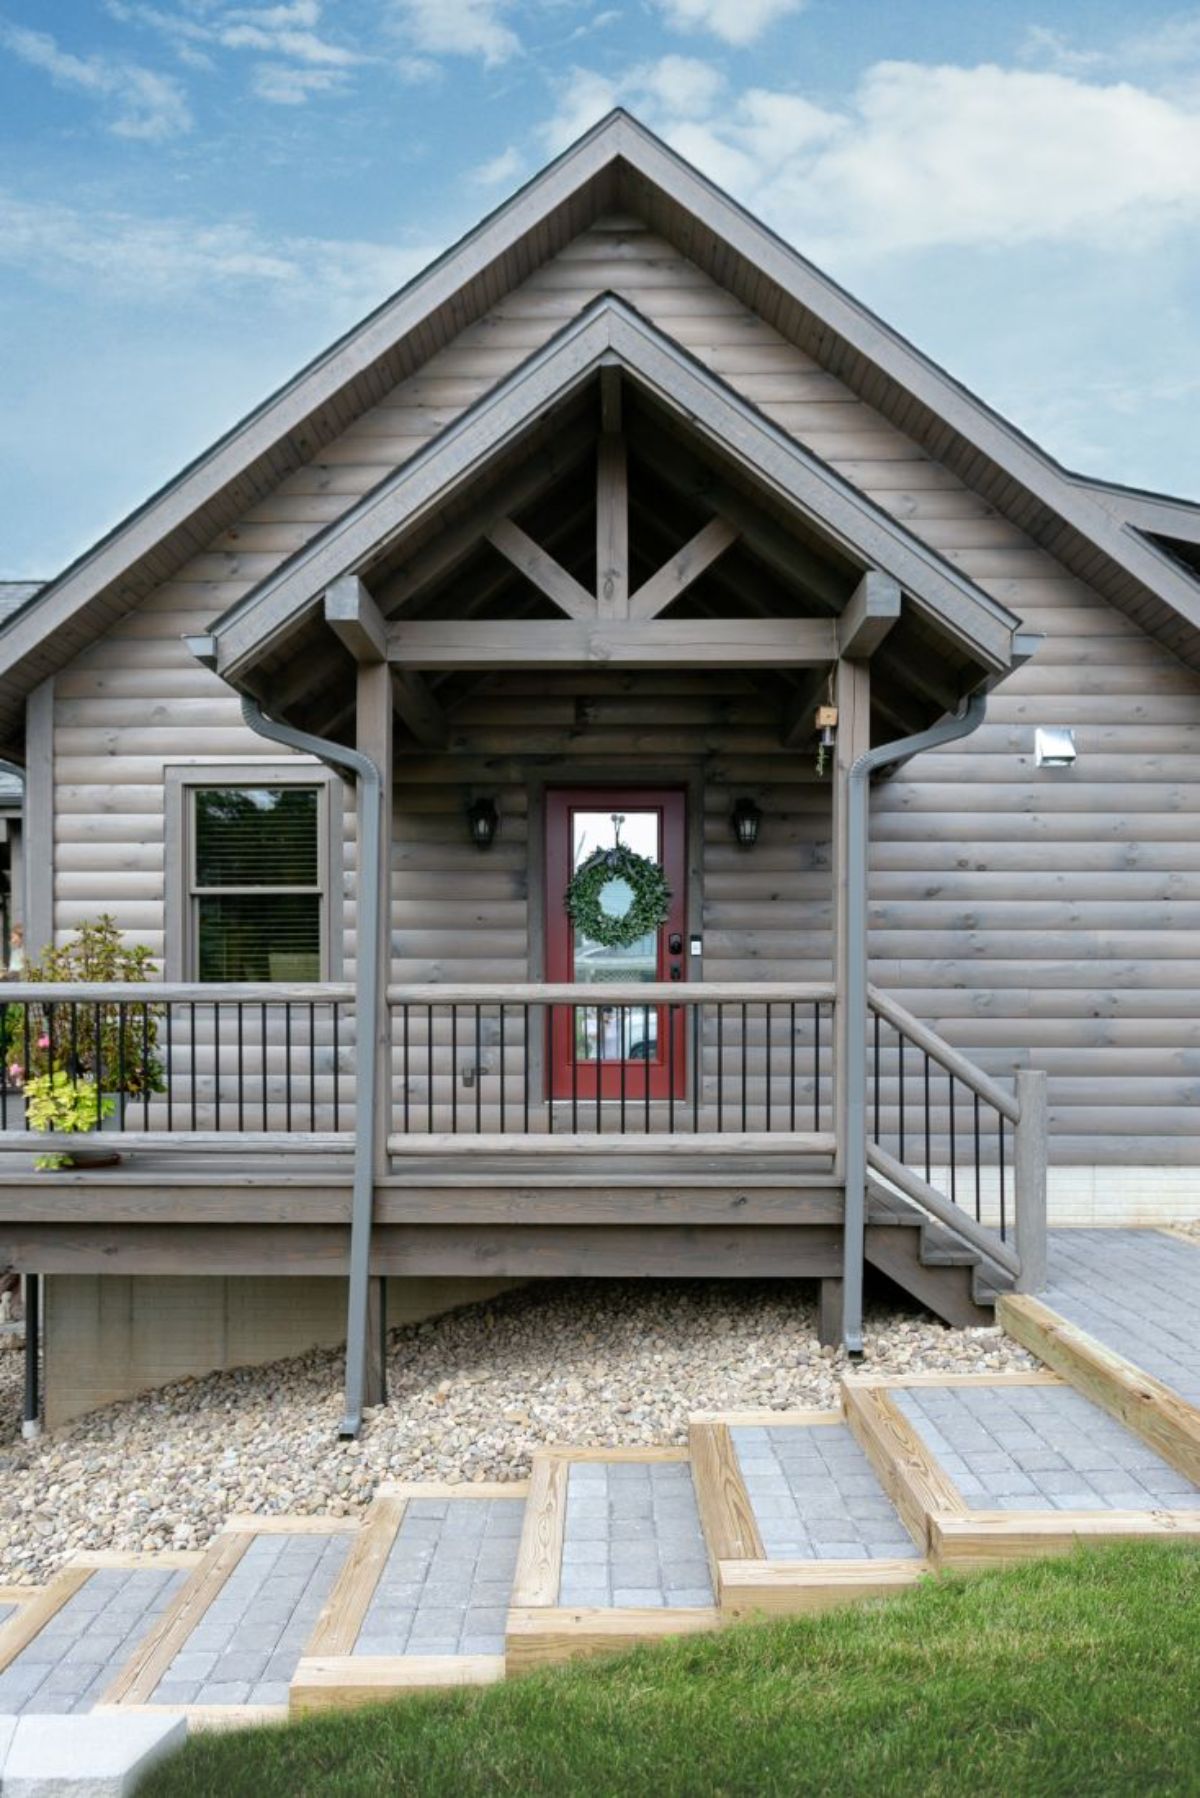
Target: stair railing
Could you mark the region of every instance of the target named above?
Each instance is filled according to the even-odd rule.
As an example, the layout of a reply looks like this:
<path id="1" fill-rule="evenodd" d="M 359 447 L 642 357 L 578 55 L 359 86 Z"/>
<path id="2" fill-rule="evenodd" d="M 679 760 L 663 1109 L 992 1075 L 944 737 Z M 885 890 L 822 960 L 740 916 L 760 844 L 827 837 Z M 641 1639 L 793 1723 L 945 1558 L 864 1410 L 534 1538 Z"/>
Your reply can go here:
<path id="1" fill-rule="evenodd" d="M 872 1171 L 1012 1278 L 1018 1291 L 1035 1292 L 1044 1287 L 1046 1271 L 1046 1076 L 1041 1070 L 1017 1070 L 1011 1093 L 888 995 L 873 986 L 868 991 L 867 1161 Z"/>

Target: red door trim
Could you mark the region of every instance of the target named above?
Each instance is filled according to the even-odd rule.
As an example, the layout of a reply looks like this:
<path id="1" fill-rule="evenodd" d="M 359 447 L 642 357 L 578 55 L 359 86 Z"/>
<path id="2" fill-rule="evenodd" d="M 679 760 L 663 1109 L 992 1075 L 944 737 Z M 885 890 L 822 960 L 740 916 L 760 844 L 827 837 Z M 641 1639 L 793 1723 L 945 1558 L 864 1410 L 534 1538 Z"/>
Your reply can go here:
<path id="1" fill-rule="evenodd" d="M 545 975 L 548 981 L 571 981 L 574 964 L 574 932 L 564 901 L 571 874 L 572 817 L 575 810 L 659 810 L 664 869 L 671 893 L 669 914 L 658 934 L 657 979 L 667 981 L 672 967 L 678 967 L 680 980 L 686 979 L 686 954 L 670 955 L 667 940 L 674 933 L 687 945 L 687 792 L 683 788 L 620 787 L 547 788 L 545 796 Z M 567 1008 L 555 1008 L 549 1019 L 547 1053 L 547 1096 L 562 1101 L 624 1100 L 627 1106 L 670 1097 L 672 1070 L 676 1100 L 687 1093 L 686 1018 L 682 1008 L 673 1015 L 672 1040 L 668 1037 L 667 1012 L 658 1007 L 657 1058 L 598 1063 L 575 1060 L 571 1013 Z"/>

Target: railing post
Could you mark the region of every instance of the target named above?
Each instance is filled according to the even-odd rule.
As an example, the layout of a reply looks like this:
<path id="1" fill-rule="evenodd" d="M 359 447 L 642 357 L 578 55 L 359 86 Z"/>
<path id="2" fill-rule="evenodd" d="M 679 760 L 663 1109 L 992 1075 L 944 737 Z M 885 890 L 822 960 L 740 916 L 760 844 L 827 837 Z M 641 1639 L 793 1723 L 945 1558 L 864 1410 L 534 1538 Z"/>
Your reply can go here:
<path id="1" fill-rule="evenodd" d="M 1015 1218 L 1017 1246 L 1021 1267 L 1014 1288 L 1021 1293 L 1038 1293 L 1044 1289 L 1047 1275 L 1047 1076 L 1043 1070 L 1017 1070 L 1015 1082 L 1019 1116 L 1014 1133 Z"/>

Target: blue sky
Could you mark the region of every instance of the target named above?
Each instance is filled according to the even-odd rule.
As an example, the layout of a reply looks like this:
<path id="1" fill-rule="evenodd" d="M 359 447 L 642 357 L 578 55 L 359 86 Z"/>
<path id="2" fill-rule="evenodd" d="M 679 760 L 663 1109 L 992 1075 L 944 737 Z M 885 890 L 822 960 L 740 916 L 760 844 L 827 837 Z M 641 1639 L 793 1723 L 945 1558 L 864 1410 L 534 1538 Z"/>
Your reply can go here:
<path id="1" fill-rule="evenodd" d="M 0 577 L 50 576 L 614 103 L 620 100 L 1060 459 L 1091 474 L 1200 497 L 1200 9 L 1039 0 L 293 0 L 0 0 Z"/>

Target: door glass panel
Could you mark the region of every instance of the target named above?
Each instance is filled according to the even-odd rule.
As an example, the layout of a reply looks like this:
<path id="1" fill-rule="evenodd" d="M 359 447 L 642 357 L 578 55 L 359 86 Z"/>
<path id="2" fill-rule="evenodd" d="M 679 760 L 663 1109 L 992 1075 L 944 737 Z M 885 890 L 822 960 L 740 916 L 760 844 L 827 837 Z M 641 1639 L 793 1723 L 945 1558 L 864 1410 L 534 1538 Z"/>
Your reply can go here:
<path id="1" fill-rule="evenodd" d="M 576 1056 L 579 1061 L 657 1060 L 658 1013 L 655 1007 L 601 1007 L 597 1010 L 581 1007 L 576 1016 Z M 630 810 L 623 813 L 577 810 L 572 813 L 572 873 L 599 849 L 613 848 L 618 840 L 638 854 L 661 862 L 662 850 L 658 810 Z M 607 948 L 577 930 L 574 935 L 572 980 L 591 985 L 656 981 L 658 968 L 658 931 L 651 931 L 624 948 Z M 616 878 L 601 892 L 601 906 L 619 916 L 633 898 L 626 883 Z"/>

